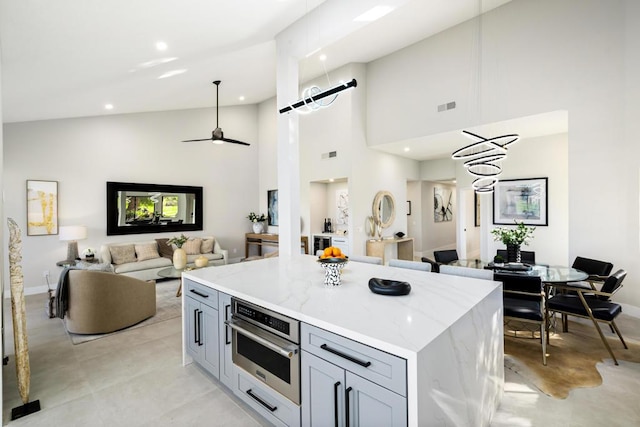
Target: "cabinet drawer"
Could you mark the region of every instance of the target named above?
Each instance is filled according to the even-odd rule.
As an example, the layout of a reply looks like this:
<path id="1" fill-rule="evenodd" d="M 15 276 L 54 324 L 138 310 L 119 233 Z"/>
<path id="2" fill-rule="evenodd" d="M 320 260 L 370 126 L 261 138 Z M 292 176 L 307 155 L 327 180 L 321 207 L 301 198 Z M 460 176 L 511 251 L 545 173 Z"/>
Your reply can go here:
<path id="1" fill-rule="evenodd" d="M 260 414 L 270 422 L 277 426 L 300 426 L 300 407 L 279 393 L 273 390 L 239 368 L 236 368 L 234 374 L 235 383 L 233 391 L 237 396 Z"/>
<path id="2" fill-rule="evenodd" d="M 188 279 L 184 279 L 183 285 L 184 291 L 186 295 L 213 308 L 217 310 L 218 304 L 218 293 L 217 291 Z"/>
<path id="3" fill-rule="evenodd" d="M 382 351 L 305 323 L 301 323 L 301 348 L 360 376 L 399 394 L 406 397 L 406 368 L 406 360 Z"/>

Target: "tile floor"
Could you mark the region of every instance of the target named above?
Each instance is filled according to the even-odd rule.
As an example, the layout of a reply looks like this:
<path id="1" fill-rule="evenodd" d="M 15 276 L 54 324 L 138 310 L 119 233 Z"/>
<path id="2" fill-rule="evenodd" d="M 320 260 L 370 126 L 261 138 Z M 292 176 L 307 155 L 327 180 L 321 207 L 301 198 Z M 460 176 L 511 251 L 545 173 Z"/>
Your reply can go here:
<path id="1" fill-rule="evenodd" d="M 31 371 L 31 400 L 40 400 L 42 411 L 10 422 L 11 409 L 21 404 L 17 390 L 13 357 L 3 371 L 3 425 L 20 426 L 262 426 L 264 421 L 194 365 L 183 367 L 181 363 L 181 324 L 178 318 L 131 330 L 79 345 L 72 345 L 59 319 L 48 319 L 45 314 L 45 295 L 27 296 L 27 306 Z M 617 367 L 609 360 L 599 366 L 605 382 L 600 387 L 575 390 L 565 401 L 551 398 L 539 392 L 519 376 L 507 370 L 504 398 L 491 426 L 509 427 L 523 426 L 640 426 L 640 408 L 637 404 L 637 392 L 640 381 L 640 364 L 623 362 Z M 625 338 L 640 340 L 639 319 L 622 318 L 620 326 Z M 10 309 L 5 300 L 6 342 L 12 348 Z"/>

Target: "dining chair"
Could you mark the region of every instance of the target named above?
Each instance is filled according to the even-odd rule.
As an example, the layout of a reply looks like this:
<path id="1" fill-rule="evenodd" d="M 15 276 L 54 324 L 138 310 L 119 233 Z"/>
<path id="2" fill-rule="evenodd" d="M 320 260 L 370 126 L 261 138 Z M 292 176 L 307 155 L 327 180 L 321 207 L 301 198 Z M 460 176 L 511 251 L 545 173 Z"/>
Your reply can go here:
<path id="1" fill-rule="evenodd" d="M 450 250 L 434 251 L 434 257 L 436 262 L 442 264 L 447 264 L 451 262 L 459 259 L 457 252 L 457 250 L 454 249 Z"/>
<path id="2" fill-rule="evenodd" d="M 439 264 L 433 260 L 429 258 L 425 257 L 422 257 L 421 260 L 423 263 L 427 263 L 430 264 L 431 271 L 435 273 L 439 273 Z"/>
<path id="3" fill-rule="evenodd" d="M 586 258 L 577 256 L 572 265 L 573 268 L 583 271 L 590 276 L 585 280 L 580 282 L 571 282 L 570 286 L 581 287 L 587 289 L 596 289 L 596 284 L 602 284 L 610 274 L 613 268 L 613 264 L 609 262 Z"/>
<path id="4" fill-rule="evenodd" d="M 355 255 L 349 257 L 349 261 L 365 263 L 380 265 L 382 265 L 382 258 L 378 257 L 366 256 L 355 256 Z"/>
<path id="5" fill-rule="evenodd" d="M 418 270 L 427 272 L 431 272 L 431 265 L 427 263 L 405 260 L 395 259 L 391 259 L 388 265 L 391 267 L 403 268 L 408 269 Z"/>
<path id="6" fill-rule="evenodd" d="M 535 252 L 533 251 L 521 251 L 521 262 L 529 264 L 536 264 L 535 257 Z M 498 249 L 497 251 L 497 255 L 501 256 L 502 258 L 506 260 L 508 259 L 507 254 L 507 250 L 505 249 Z"/>
<path id="7" fill-rule="evenodd" d="M 547 307 L 550 312 L 590 319 L 594 325 L 604 345 L 613 359 L 615 364 L 619 364 L 598 323 L 607 323 L 617 335 L 625 348 L 628 348 L 615 322 L 615 318 L 621 313 L 622 309 L 620 304 L 611 301 L 610 298 L 622 287 L 622 283 L 627 274 L 625 270 L 620 269 L 606 279 L 600 290 L 588 289 L 569 285 L 555 285 L 556 289 L 563 291 L 571 291 L 571 293 L 562 292 L 557 293 L 548 300 Z"/>
<path id="8" fill-rule="evenodd" d="M 539 327 L 543 365 L 547 365 L 546 358 L 546 349 L 547 345 L 545 299 L 544 286 L 539 276 L 533 276 L 522 274 L 496 273 L 493 276 L 493 280 L 503 282 L 503 316 L 506 325 L 514 321 L 518 322 L 518 328 L 521 328 L 523 324 L 531 324 L 536 326 L 536 329 L 531 329 L 532 335 Z M 518 329 L 514 329 L 514 333 L 517 336 Z"/>
<path id="9" fill-rule="evenodd" d="M 488 270 L 468 267 L 457 266 L 443 265 L 439 265 L 439 272 L 442 274 L 456 275 L 458 276 L 469 277 L 487 280 L 493 280 L 494 274 L 492 270 Z"/>

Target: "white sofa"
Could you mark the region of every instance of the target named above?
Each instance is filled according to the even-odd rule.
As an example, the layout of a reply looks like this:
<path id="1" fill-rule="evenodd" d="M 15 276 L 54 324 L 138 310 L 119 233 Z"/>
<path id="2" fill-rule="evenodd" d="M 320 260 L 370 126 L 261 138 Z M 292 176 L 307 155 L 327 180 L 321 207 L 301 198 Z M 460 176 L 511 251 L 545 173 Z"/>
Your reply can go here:
<path id="1" fill-rule="evenodd" d="M 157 273 L 163 269 L 172 266 L 172 259 L 161 256 L 150 259 L 139 260 L 116 264 L 113 259 L 111 248 L 118 246 L 123 247 L 141 245 L 157 245 L 157 240 L 147 240 L 145 241 L 123 242 L 118 242 L 103 244 L 100 249 L 99 255 L 102 263 L 107 263 L 111 265 L 115 273 L 137 278 L 143 280 L 155 280 L 160 278 Z M 209 266 L 227 264 L 228 260 L 228 251 L 221 248 L 217 240 L 212 236 L 189 236 L 193 238 L 206 239 L 214 239 L 213 251 L 208 253 L 187 255 L 187 263 L 192 265 L 197 257 L 204 256 L 209 259 Z"/>

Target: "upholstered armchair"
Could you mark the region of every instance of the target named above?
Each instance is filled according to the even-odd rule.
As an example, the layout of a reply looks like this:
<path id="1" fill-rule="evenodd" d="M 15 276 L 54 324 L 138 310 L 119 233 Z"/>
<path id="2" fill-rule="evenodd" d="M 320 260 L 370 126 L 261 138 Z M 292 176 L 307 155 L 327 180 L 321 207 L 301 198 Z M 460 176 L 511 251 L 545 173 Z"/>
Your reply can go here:
<path id="1" fill-rule="evenodd" d="M 71 333 L 82 334 L 94 334 L 111 332 L 131 326 L 155 315 L 156 311 L 156 295 L 155 282 L 149 282 L 126 276 L 107 272 L 82 270 L 69 270 L 66 292 L 67 302 L 67 310 L 64 315 L 64 319 L 67 330 Z"/>

